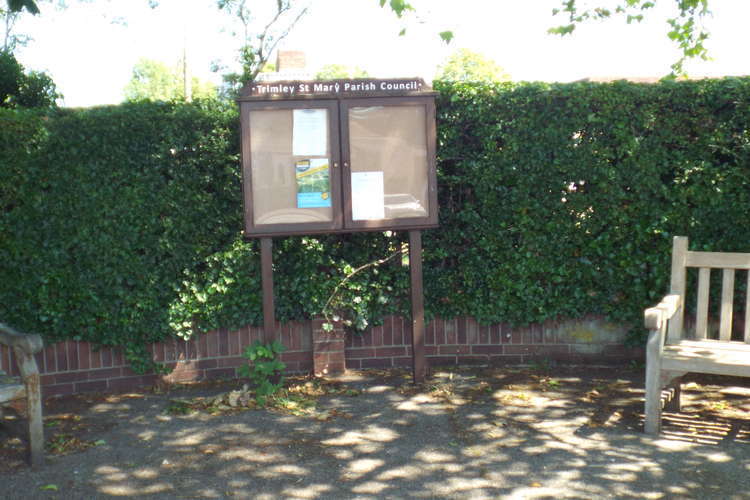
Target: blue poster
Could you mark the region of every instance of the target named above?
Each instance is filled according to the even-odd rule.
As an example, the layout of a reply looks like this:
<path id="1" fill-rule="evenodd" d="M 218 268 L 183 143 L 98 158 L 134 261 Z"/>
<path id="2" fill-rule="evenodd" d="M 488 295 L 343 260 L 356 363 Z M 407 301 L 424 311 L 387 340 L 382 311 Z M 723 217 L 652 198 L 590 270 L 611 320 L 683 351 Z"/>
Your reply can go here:
<path id="1" fill-rule="evenodd" d="M 295 174 L 297 185 L 297 208 L 314 208 L 331 207 L 329 169 L 329 162 L 327 158 L 313 159 L 300 160 L 296 162 Z"/>

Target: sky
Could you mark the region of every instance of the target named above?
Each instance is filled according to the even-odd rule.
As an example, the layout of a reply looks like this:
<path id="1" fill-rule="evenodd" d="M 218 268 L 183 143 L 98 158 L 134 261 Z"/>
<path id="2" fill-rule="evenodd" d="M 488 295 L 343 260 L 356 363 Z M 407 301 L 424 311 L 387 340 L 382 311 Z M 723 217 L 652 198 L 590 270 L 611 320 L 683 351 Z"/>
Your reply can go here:
<path id="1" fill-rule="evenodd" d="M 680 53 L 666 35 L 672 0 L 661 0 L 642 23 L 627 25 L 623 19 L 582 25 L 569 37 L 547 34 L 547 29 L 565 21 L 552 16 L 552 11 L 562 0 L 411 0 L 418 12 L 400 20 L 388 9 L 380 9 L 378 0 L 297 0 L 310 2 L 310 10 L 280 46 L 284 49 L 305 51 L 311 73 L 328 63 L 361 67 L 374 77 L 421 77 L 431 82 L 440 64 L 457 48 L 468 48 L 492 59 L 518 81 L 564 81 L 601 77 L 660 77 L 667 74 Z M 43 3 L 41 16 L 26 15 L 18 22 L 18 31 L 30 35 L 33 40 L 16 53 L 25 68 L 48 71 L 64 96 L 64 106 L 84 106 L 119 103 L 135 62 L 144 57 L 175 65 L 185 50 L 193 75 L 219 83 L 221 74 L 210 71 L 215 62 L 235 70 L 240 39 L 233 34 L 230 16 L 217 10 L 215 0 L 160 0 L 158 8 L 150 9 L 148 0 L 70 0 L 68 9 L 59 10 Z M 750 75 L 750 31 L 745 26 L 750 17 L 750 0 L 710 0 L 712 16 L 706 23 L 711 36 L 706 44 L 713 61 L 693 61 L 686 66 L 691 77 Z M 446 45 L 437 34 L 451 29 L 455 37 Z M 249 0 L 253 4 L 270 4 L 273 0 Z M 259 21 L 263 21 L 264 13 L 259 11 Z"/>

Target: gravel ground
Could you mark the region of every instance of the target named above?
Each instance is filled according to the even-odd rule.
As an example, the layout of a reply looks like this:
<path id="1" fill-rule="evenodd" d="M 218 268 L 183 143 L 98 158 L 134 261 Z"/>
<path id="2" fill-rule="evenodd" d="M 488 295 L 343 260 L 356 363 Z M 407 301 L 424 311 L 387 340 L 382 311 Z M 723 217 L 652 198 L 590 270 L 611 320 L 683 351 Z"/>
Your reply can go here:
<path id="1" fill-rule="evenodd" d="M 19 440 L 1 436 L 0 494 L 6 498 L 42 498 L 87 499 L 121 497 L 184 498 L 472 498 L 591 498 L 696 498 L 735 499 L 750 498 L 750 379 L 696 378 L 683 390 L 683 412 L 666 416 L 665 432 L 658 440 L 642 434 L 642 369 L 573 367 L 538 367 L 534 368 L 483 369 L 436 372 L 425 386 L 412 387 L 405 372 L 352 372 L 338 381 L 340 390 L 321 396 L 312 415 L 293 415 L 283 411 L 251 410 L 213 415 L 205 411 L 169 412 L 176 398 L 183 400 L 228 391 L 232 386 L 197 386 L 156 393 L 73 397 L 47 401 L 46 416 L 50 453 L 46 465 L 35 472 L 20 463 Z"/>

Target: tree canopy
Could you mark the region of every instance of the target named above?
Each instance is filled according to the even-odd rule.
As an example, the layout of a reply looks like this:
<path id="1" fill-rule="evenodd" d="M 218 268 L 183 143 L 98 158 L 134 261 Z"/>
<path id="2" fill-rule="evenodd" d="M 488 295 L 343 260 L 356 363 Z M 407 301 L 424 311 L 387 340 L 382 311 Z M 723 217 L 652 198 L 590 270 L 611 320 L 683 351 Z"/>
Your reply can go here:
<path id="1" fill-rule="evenodd" d="M 709 0 L 661 0 L 661 3 L 674 3 L 675 13 L 667 21 L 669 26 L 667 37 L 679 46 L 682 56 L 671 66 L 673 75 L 684 75 L 684 64 L 687 59 L 692 58 L 708 59 L 708 52 L 704 44 L 709 35 L 702 23 L 703 19 L 711 13 L 708 7 Z M 581 0 L 561 0 L 561 6 L 553 10 L 553 15 L 562 15 L 567 16 L 567 24 L 551 28 L 549 32 L 563 35 L 572 34 L 578 25 L 588 21 L 608 19 L 617 16 L 624 17 L 628 24 L 642 21 L 648 11 L 653 9 L 660 0 L 618 0 L 613 9 L 600 6 L 579 8 Z"/>
<path id="2" fill-rule="evenodd" d="M 271 55 L 279 43 L 286 38 L 299 21 L 308 11 L 307 0 L 274 0 L 266 5 L 261 2 L 252 2 L 252 8 L 248 0 L 218 0 L 217 5 L 219 9 L 229 14 L 240 29 L 232 33 L 241 39 L 242 44 L 239 50 L 238 60 L 242 66 L 242 71 L 225 74 L 224 79 L 226 88 L 221 93 L 230 96 L 236 93 L 241 85 L 249 81 L 253 81 L 266 65 Z M 271 8 L 267 7 L 272 4 Z"/>
<path id="3" fill-rule="evenodd" d="M 708 52 L 704 44 L 709 36 L 701 21 L 712 12 L 708 9 L 710 0 L 616 0 L 614 8 L 608 8 L 613 4 L 604 0 L 589 2 L 582 0 L 558 0 L 560 7 L 553 9 L 552 15 L 568 15 L 567 23 L 549 29 L 550 33 L 565 35 L 571 34 L 579 24 L 593 20 L 602 20 L 617 16 L 625 17 L 628 23 L 639 22 L 643 20 L 648 11 L 654 8 L 658 2 L 671 5 L 675 10 L 674 16 L 668 19 L 669 29 L 666 36 L 679 47 L 682 55 L 672 66 L 673 75 L 684 74 L 684 64 L 687 59 L 693 58 L 708 59 Z M 400 18 L 407 13 L 417 10 L 406 0 L 377 0 L 382 8 L 387 6 Z M 439 32 L 440 37 L 448 43 L 453 37 L 451 31 Z M 584 7 L 580 9 L 581 3 L 585 3 Z"/>
<path id="4" fill-rule="evenodd" d="M 487 83 L 491 82 L 506 81 L 510 79 L 510 75 L 500 66 L 494 61 L 478 53 L 462 47 L 449 56 L 445 63 L 439 67 L 436 79 L 461 82 L 483 82 Z"/>
<path id="5" fill-rule="evenodd" d="M 341 64 L 327 64 L 320 68 L 320 69 L 316 74 L 314 78 L 323 80 L 328 79 L 366 78 L 370 76 L 368 72 L 358 67 L 352 67 Z"/>
<path id="6" fill-rule="evenodd" d="M 37 14 L 40 12 L 35 0 L 7 0 L 8 11 L 13 12 L 19 12 L 25 9 L 29 12 L 33 14 Z"/>
<path id="7" fill-rule="evenodd" d="M 0 108 L 13 108 L 22 107 L 29 108 L 54 106 L 57 98 L 62 97 L 57 91 L 56 86 L 50 76 L 43 72 L 33 71 L 25 71 L 22 65 L 17 60 L 13 54 L 8 51 L 0 51 Z"/>
<path id="8" fill-rule="evenodd" d="M 145 58 L 141 58 L 133 68 L 131 79 L 122 92 L 126 100 L 180 101 L 186 99 L 184 81 L 182 71 L 182 64 L 170 66 L 162 62 Z M 190 85 L 192 98 L 211 98 L 217 95 L 216 86 L 210 82 L 203 81 L 192 76 Z"/>

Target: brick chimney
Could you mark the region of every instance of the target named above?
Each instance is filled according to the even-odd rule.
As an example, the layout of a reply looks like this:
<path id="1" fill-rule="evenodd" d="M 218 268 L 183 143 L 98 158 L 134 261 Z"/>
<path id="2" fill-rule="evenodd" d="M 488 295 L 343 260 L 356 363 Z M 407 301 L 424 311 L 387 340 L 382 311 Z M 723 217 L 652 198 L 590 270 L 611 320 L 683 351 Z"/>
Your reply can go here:
<path id="1" fill-rule="evenodd" d="M 276 71 L 280 73 L 298 72 L 306 68 L 306 59 L 304 51 L 284 50 L 279 50 L 277 56 Z"/>

